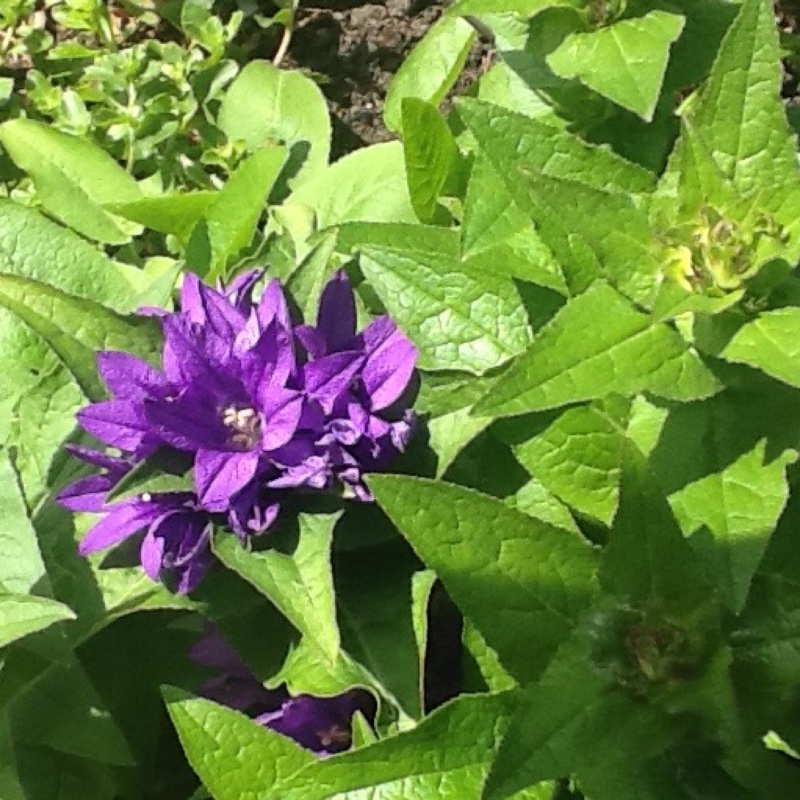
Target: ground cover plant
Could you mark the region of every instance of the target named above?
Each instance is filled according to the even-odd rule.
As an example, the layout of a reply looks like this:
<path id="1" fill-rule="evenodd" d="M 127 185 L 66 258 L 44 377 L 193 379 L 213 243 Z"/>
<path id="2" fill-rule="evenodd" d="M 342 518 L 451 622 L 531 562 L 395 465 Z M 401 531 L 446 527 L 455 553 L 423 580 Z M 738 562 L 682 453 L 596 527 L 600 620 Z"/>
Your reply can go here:
<path id="1" fill-rule="evenodd" d="M 800 179 L 794 122 L 798 43 L 793 8 L 763 1 L 456 0 L 450 3 L 0 1 L 0 606 L 0 799 L 5 800 L 448 798 L 555 800 L 795 800 L 800 782 L 800 278 Z"/>

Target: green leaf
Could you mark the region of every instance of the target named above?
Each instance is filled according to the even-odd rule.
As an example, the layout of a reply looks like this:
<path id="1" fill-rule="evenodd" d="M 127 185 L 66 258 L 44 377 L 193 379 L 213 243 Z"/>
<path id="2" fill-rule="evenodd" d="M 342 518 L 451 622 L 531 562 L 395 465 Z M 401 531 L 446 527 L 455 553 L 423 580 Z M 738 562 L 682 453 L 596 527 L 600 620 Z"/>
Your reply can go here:
<path id="1" fill-rule="evenodd" d="M 574 181 L 599 190 L 627 194 L 648 192 L 655 187 L 655 176 L 647 170 L 620 157 L 607 147 L 589 144 L 571 133 L 523 115 L 499 108 L 495 105 L 462 97 L 457 103 L 458 113 L 478 142 L 482 154 L 495 168 L 515 198 L 519 174 L 536 175 L 540 174 Z"/>
<path id="2" fill-rule="evenodd" d="M 187 239 L 192 229 L 203 216 L 209 205 L 218 197 L 214 191 L 198 191 L 179 194 L 165 194 L 122 203 L 116 201 L 106 206 L 113 213 L 138 223 L 149 229 L 166 234 L 172 234 L 183 240 Z"/>
<path id="3" fill-rule="evenodd" d="M 501 61 L 495 63 L 481 78 L 478 85 L 477 99 L 526 116 L 550 122 L 554 128 L 559 128 L 559 122 L 553 107 L 547 103 L 545 98 L 526 83 L 522 76 L 513 70 L 507 63 Z"/>
<path id="4" fill-rule="evenodd" d="M 794 387 L 800 388 L 800 308 L 790 307 L 764 312 L 755 319 L 743 325 L 718 354 L 724 359 L 731 362 L 746 364 L 756 368 Z"/>
<path id="5" fill-rule="evenodd" d="M 541 176 L 533 180 L 524 178 L 522 182 L 529 185 L 530 212 L 534 220 L 541 219 L 540 236 L 559 258 L 568 258 L 573 246 L 571 240 L 582 241 L 590 250 L 604 277 L 622 293 L 646 308 L 652 304 L 663 271 L 663 257 L 655 246 L 655 235 L 645 211 L 630 198 L 619 193 L 604 192 L 578 183 L 551 179 Z M 576 274 L 570 275 L 570 262 L 561 261 L 561 267 L 574 294 L 581 290 L 586 278 L 583 265 Z M 576 237 L 563 220 L 582 219 L 581 231 Z"/>
<path id="6" fill-rule="evenodd" d="M 535 225 L 540 239 L 548 246 L 559 263 L 571 293 L 577 294 L 589 287 L 594 280 L 606 276 L 628 295 L 645 304 L 653 293 L 656 276 L 660 274 L 661 262 L 653 253 L 653 235 L 647 215 L 630 197 L 631 193 L 646 190 L 653 185 L 653 176 L 601 148 L 591 147 L 569 135 L 554 133 L 552 128 L 540 122 L 506 112 L 498 112 L 496 120 L 492 107 L 473 102 L 458 106 L 480 145 L 482 154 L 488 159 L 516 205 Z"/>
<path id="7" fill-rule="evenodd" d="M 90 238 L 109 244 L 120 244 L 130 240 L 129 232 L 103 208 L 104 204 L 115 202 L 131 202 L 139 199 L 141 194 L 136 181 L 99 147 L 87 139 L 69 135 L 42 123 L 18 117 L 0 125 L 0 141 L 16 164 L 31 175 L 37 190 L 37 194 L 45 209 L 78 232 Z"/>
<path id="8" fill-rule="evenodd" d="M 338 227 L 338 235 L 337 246 L 339 250 L 349 253 L 370 245 L 398 250 L 441 254 L 457 258 L 460 253 L 458 232 L 453 229 L 404 223 L 365 223 L 353 222 L 344 224 Z"/>
<path id="9" fill-rule="evenodd" d="M 735 191 L 728 182 L 719 166 L 716 162 L 709 147 L 691 123 L 683 119 L 680 137 L 676 143 L 666 170 L 660 181 L 659 194 L 666 195 L 673 194 L 680 205 L 680 210 L 689 215 L 695 214 L 705 205 L 709 204 L 721 211 L 730 208 L 736 198 Z"/>
<path id="10" fill-rule="evenodd" d="M 285 148 L 277 146 L 255 152 L 241 163 L 223 188 L 208 205 L 202 217 L 193 229 L 186 250 L 186 257 L 193 269 L 203 276 L 214 277 L 224 274 L 226 262 L 250 244 L 258 221 L 265 209 L 267 198 L 285 163 L 288 154 Z"/>
<path id="11" fill-rule="evenodd" d="M 455 83 L 477 36 L 475 29 L 465 20 L 455 16 L 446 15 L 432 25 L 414 48 L 394 75 L 385 100 L 383 116 L 387 128 L 393 132 L 400 132 L 402 125 L 402 101 L 409 97 L 417 98 L 437 106 Z"/>
<path id="12" fill-rule="evenodd" d="M 496 376 L 478 378 L 465 372 L 424 372 L 421 376 L 420 391 L 415 405 L 418 412 L 435 417 L 442 416 L 472 405 L 496 382 Z"/>
<path id="13" fill-rule="evenodd" d="M 422 677 L 414 615 L 412 610 L 414 583 L 420 565 L 404 542 L 396 540 L 384 546 L 361 547 L 356 550 L 337 552 L 334 561 L 337 607 L 343 649 L 370 675 L 370 683 L 375 686 L 399 708 L 406 721 L 419 719 L 422 715 L 421 691 Z M 351 532 L 343 527 L 340 539 L 346 539 Z"/>
<path id="14" fill-rule="evenodd" d="M 429 615 L 431 611 L 432 596 L 437 579 L 436 574 L 431 570 L 421 570 L 412 576 L 411 597 L 411 614 L 419 661 L 420 689 L 420 695 L 424 697 L 424 674 L 426 658 L 430 644 L 430 636 Z"/>
<path id="15" fill-rule="evenodd" d="M 466 254 L 463 260 L 464 264 L 478 271 L 489 273 L 499 272 L 512 278 L 532 284 L 555 293 L 560 296 L 566 296 L 568 291 L 563 272 L 550 251 L 528 221 L 526 227 L 505 240 L 502 244 L 493 245 L 477 253 Z M 537 302 L 535 308 L 526 302 L 531 323 L 536 329 L 540 323 L 540 304 L 546 317 L 550 302 Z M 529 286 L 517 285 L 521 295 L 542 298 L 548 295 Z M 499 185 L 494 196 L 499 197 L 505 193 L 503 186 Z M 560 305 L 562 299 L 550 296 L 551 301 Z"/>
<path id="16" fill-rule="evenodd" d="M 480 418 L 472 416 L 469 408 L 465 407 L 450 413 L 434 417 L 428 423 L 427 427 L 429 435 L 428 445 L 436 455 L 436 477 L 442 477 L 455 460 L 462 449 L 491 424 L 491 418 Z"/>
<path id="17" fill-rule="evenodd" d="M 667 502 L 641 455 L 631 443 L 624 450 L 620 503 L 609 544 L 604 548 L 600 574 L 600 581 L 605 591 L 628 598 L 634 602 L 682 617 L 710 600 L 711 590 L 701 566 L 683 535 Z"/>
<path id="18" fill-rule="evenodd" d="M 501 501 L 451 484 L 408 477 L 373 475 L 369 481 L 379 503 L 428 566 L 440 576 L 452 598 L 477 627 L 489 645 L 496 650 L 505 668 L 520 681 L 530 680 L 541 671 L 560 643 L 569 636 L 576 618 L 593 596 L 595 555 L 591 547 L 577 537 L 505 506 Z"/>
<path id="19" fill-rule="evenodd" d="M 787 499 L 789 490 L 785 474 L 786 467 L 797 459 L 797 452 L 790 451 L 775 459 L 766 459 L 766 441 L 762 441 L 730 465 L 720 465 L 722 469 L 688 485 L 668 498 L 685 535 L 695 534 L 698 540 L 697 549 L 705 552 L 724 599 L 735 613 L 740 612 L 746 600 L 751 581 Z M 702 540 L 710 534 L 712 541 L 710 545 Z"/>
<path id="20" fill-rule="evenodd" d="M 0 197 L 0 272 L 22 276 L 49 284 L 65 292 L 101 303 L 122 312 L 136 311 L 138 301 L 135 292 L 125 281 L 120 280 L 119 265 L 109 259 L 79 236 L 55 223 L 36 211 Z"/>
<path id="21" fill-rule="evenodd" d="M 502 666 L 496 652 L 488 645 L 477 629 L 469 620 L 465 620 L 462 636 L 464 646 L 475 661 L 483 680 L 490 691 L 496 693 L 515 688 L 518 684 Z"/>
<path id="22" fill-rule="evenodd" d="M 480 374 L 503 363 L 523 350 L 531 339 L 525 311 L 513 282 L 507 277 L 473 270 L 452 259 L 432 254 L 409 256 L 397 251 L 367 246 L 361 258 L 362 271 L 397 323 L 414 341 L 421 350 L 419 366 L 424 369 L 461 369 Z"/>
<path id="23" fill-rule="evenodd" d="M 303 203 L 315 210 L 318 228 L 352 222 L 417 223 L 417 219 L 408 193 L 402 144 L 397 141 L 362 148 L 342 158 L 322 171 L 292 194 L 285 204 Z"/>
<path id="24" fill-rule="evenodd" d="M 785 472 L 787 464 L 795 459 L 800 423 L 796 410 L 796 392 L 765 378 L 758 383 L 750 382 L 745 391 L 729 390 L 707 401 L 671 409 L 662 423 L 658 441 L 649 456 L 652 467 L 668 498 L 684 534 L 716 583 L 725 602 L 734 610 L 740 610 L 752 577 L 781 514 L 789 494 Z M 752 414 L 752 408 L 759 408 L 759 414 Z"/>
<path id="25" fill-rule="evenodd" d="M 447 10 L 448 14 L 471 15 L 479 15 L 495 13 L 513 13 L 528 16 L 548 7 L 561 4 L 561 0 L 457 0 Z"/>
<path id="26" fill-rule="evenodd" d="M 233 535 L 224 534 L 217 537 L 214 546 L 215 553 L 226 566 L 236 572 L 270 600 L 303 635 L 316 645 L 331 662 L 336 662 L 340 644 L 336 616 L 330 554 L 333 531 L 339 515 L 301 514 L 298 518 L 299 536 L 296 546 L 290 555 L 274 549 L 257 552 L 247 552 Z"/>
<path id="27" fill-rule="evenodd" d="M 3 519 L 0 528 L 0 550 L 4 554 L 0 562 L 0 585 L 7 591 L 15 593 L 28 594 L 37 583 L 40 591 L 48 584 L 42 559 L 36 538 L 18 482 L 18 478 L 6 449 L 0 449 L 0 506 L 3 510 Z"/>
<path id="28" fill-rule="evenodd" d="M 539 480 L 548 491 L 572 507 L 609 525 L 617 510 L 622 449 L 624 434 L 620 427 L 599 409 L 587 406 L 566 411 L 547 427 L 528 440 L 513 447 L 514 454 L 526 469 Z"/>
<path id="29" fill-rule="evenodd" d="M 581 630 L 581 635 L 566 643 L 560 650 L 539 682 L 525 687 L 518 696 L 517 706 L 508 726 L 483 794 L 484 800 L 500 800 L 529 785 L 548 779 L 576 774 L 583 787 L 583 776 L 608 775 L 617 777 L 613 784 L 618 787 L 625 781 L 624 777 L 655 755 L 660 755 L 674 740 L 680 727 L 666 715 L 626 692 L 613 689 L 609 675 L 598 667 L 590 645 L 591 639 Z M 626 793 L 596 794 L 591 795 L 599 800 L 612 797 L 630 800 L 652 796 Z M 586 792 L 592 784 L 587 781 Z"/>
<path id="30" fill-rule="evenodd" d="M 157 325 L 150 319 L 122 317 L 94 302 L 65 294 L 46 284 L 6 274 L 0 274 L 0 306 L 13 314 L 45 341 L 74 377 L 81 389 L 90 399 L 101 400 L 106 396 L 95 371 L 95 352 L 104 349 L 127 350 L 144 356 L 154 354 L 158 338 Z"/>
<path id="31" fill-rule="evenodd" d="M 529 217 L 518 208 L 507 191 L 503 182 L 491 166 L 485 155 L 481 153 L 477 156 L 469 181 L 464 206 L 463 222 L 460 230 L 462 253 L 467 257 L 504 242 L 517 233 L 531 226 Z"/>
<path id="32" fill-rule="evenodd" d="M 286 284 L 291 296 L 299 306 L 303 319 L 309 323 L 315 320 L 320 298 L 324 287 L 332 273 L 331 262 L 337 243 L 337 235 L 336 230 L 325 232 L 291 275 Z"/>
<path id="33" fill-rule="evenodd" d="M 409 798 L 439 798 L 454 800 L 477 797 L 500 733 L 505 724 L 512 698 L 507 694 L 461 697 L 437 710 L 412 730 L 378 742 L 373 745 L 312 764 L 295 777 L 279 784 L 276 788 L 283 800 L 340 800 L 381 796 L 381 800 L 405 800 Z M 442 743 L 447 743 L 447 757 L 442 759 Z"/>
<path id="34" fill-rule="evenodd" d="M 264 790 L 286 780 L 317 759 L 314 755 L 289 739 L 249 719 L 240 713 L 203 699 L 189 697 L 178 690 L 167 687 L 163 690 L 169 713 L 189 762 L 216 800 L 256 800 L 263 797 Z"/>
<path id="35" fill-rule="evenodd" d="M 18 639 L 44 629 L 57 622 L 65 620 L 75 619 L 75 615 L 67 606 L 48 598 L 4 592 L 0 592 L 0 649 Z"/>
<path id="36" fill-rule="evenodd" d="M 718 382 L 675 330 L 664 324 L 656 323 L 639 311 L 607 284 L 598 283 L 585 293 L 571 300 L 542 331 L 531 347 L 507 370 L 490 392 L 473 409 L 477 415 L 512 416 L 602 397 L 610 393 L 633 394 L 646 390 L 670 399 L 685 400 L 711 395 L 719 389 Z"/>
<path id="37" fill-rule="evenodd" d="M 575 533 L 580 532 L 568 507 L 547 490 L 537 478 L 533 478 L 527 482 L 511 497 L 505 498 L 505 502 L 511 507 L 535 518 L 559 528 Z"/>
<path id="38" fill-rule="evenodd" d="M 55 664 L 36 682 L 35 689 L 17 698 L 12 709 L 12 722 L 15 739 L 30 745 L 45 746 L 64 753 L 112 765 L 131 766 L 135 763 L 129 746 L 103 699 L 99 695 L 82 665 L 74 655 Z"/>
<path id="39" fill-rule="evenodd" d="M 402 100 L 403 142 L 407 178 L 412 205 L 421 222 L 429 223 L 434 221 L 440 197 L 452 164 L 458 153 L 456 142 L 445 120 L 431 104 L 413 97 L 408 97 Z"/>
<path id="40" fill-rule="evenodd" d="M 105 800 L 121 791 L 126 781 L 121 775 L 119 768 L 93 760 L 65 754 L 47 747 L 29 746 L 17 741 L 14 751 L 16 757 L 14 789 L 8 789 L 4 783 L 0 783 L 0 790 L 5 800 L 50 800 L 54 798 L 61 800 Z M 9 765 L 3 762 L 3 768 Z"/>
<path id="41" fill-rule="evenodd" d="M 566 79 L 576 78 L 586 86 L 636 114 L 646 121 L 651 121 L 659 97 L 672 43 L 681 35 L 685 21 L 683 17 L 662 11 L 652 11 L 644 16 L 620 21 L 587 33 L 574 33 L 548 55 L 547 62 L 555 74 Z"/>
<path id="42" fill-rule="evenodd" d="M 767 0 L 745 0 L 724 39 L 707 82 L 698 99 L 689 106 L 686 115 L 710 147 L 725 176 L 739 189 L 745 191 L 758 187 L 766 188 L 785 181 L 797 171 L 795 138 L 790 130 L 780 98 L 781 74 L 779 45 L 772 3 Z"/>
<path id="43" fill-rule="evenodd" d="M 560 763 L 565 757 L 565 745 L 571 745 L 577 731 L 597 714 L 608 687 L 608 679 L 598 670 L 592 669 L 590 655 L 585 648 L 570 642 L 563 646 L 538 683 L 531 684 L 518 695 L 519 704 L 507 730 L 487 781 L 483 796 L 487 800 L 499 800 L 555 771 L 553 761 L 557 761 L 554 777 L 572 773 L 574 769 L 574 762 L 571 758 L 567 764 Z"/>
<path id="44" fill-rule="evenodd" d="M 320 651 L 317 646 L 301 638 L 300 644 L 291 648 L 279 671 L 268 682 L 269 689 L 285 684 L 287 690 L 293 695 L 308 693 L 323 696 L 330 696 L 346 691 L 356 685 L 373 688 L 377 693 L 381 693 L 381 688 L 368 670 L 342 649 L 339 653 L 339 657 L 335 663 L 331 663 Z"/>
<path id="45" fill-rule="evenodd" d="M 218 125 L 231 141 L 242 140 L 251 152 L 279 141 L 292 149 L 291 163 L 303 164 L 292 183 L 295 188 L 324 170 L 328 163 L 331 135 L 331 124 L 326 102 L 317 84 L 300 71 L 279 69 L 267 61 L 255 60 L 248 63 L 227 90 L 220 109 Z"/>

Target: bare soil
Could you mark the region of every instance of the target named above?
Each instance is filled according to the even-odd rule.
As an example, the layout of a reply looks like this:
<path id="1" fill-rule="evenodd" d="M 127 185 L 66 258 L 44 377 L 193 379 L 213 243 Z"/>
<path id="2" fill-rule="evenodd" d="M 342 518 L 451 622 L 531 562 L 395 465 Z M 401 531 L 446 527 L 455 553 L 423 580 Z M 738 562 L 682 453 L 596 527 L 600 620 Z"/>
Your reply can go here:
<path id="1" fill-rule="evenodd" d="M 384 100 L 392 77 L 410 51 L 442 13 L 445 3 L 440 0 L 386 0 L 382 2 L 365 2 L 361 0 L 314 0 L 303 4 L 285 63 L 289 66 L 310 70 L 315 74 L 328 101 L 334 118 L 333 156 L 337 156 L 363 145 L 389 140 L 392 136 L 384 127 L 381 116 Z M 487 65 L 487 45 L 477 41 L 455 89 L 460 94 L 477 78 Z"/>

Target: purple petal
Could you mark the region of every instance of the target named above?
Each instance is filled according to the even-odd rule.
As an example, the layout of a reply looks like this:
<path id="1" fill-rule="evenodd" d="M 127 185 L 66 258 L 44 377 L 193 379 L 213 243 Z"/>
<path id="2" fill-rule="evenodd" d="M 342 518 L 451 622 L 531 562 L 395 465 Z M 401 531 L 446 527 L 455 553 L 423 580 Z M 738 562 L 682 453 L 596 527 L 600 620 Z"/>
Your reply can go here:
<path id="1" fill-rule="evenodd" d="M 267 451 L 273 451 L 287 444 L 293 437 L 303 414 L 304 399 L 301 393 L 295 391 L 274 387 L 266 393 L 260 403 L 264 419 L 261 443 L 262 448 Z"/>
<path id="2" fill-rule="evenodd" d="M 178 385 L 185 385 L 195 381 L 211 381 L 216 378 L 207 345 L 197 326 L 193 327 L 186 319 L 178 315 L 172 315 L 163 321 L 164 340 L 163 355 L 162 357 L 164 372 L 171 383 Z"/>
<path id="3" fill-rule="evenodd" d="M 246 353 L 254 347 L 261 337 L 263 332 L 261 324 L 255 309 L 252 309 L 247 320 L 234 341 L 233 354 L 240 355 Z"/>
<path id="4" fill-rule="evenodd" d="M 418 355 L 417 349 L 398 328 L 394 328 L 393 332 L 378 342 L 373 341 L 368 353 L 362 376 L 365 388 L 370 397 L 372 409 L 376 411 L 386 408 L 396 401 L 408 386 L 413 373 Z M 368 328 L 364 333 L 366 341 Z"/>
<path id="5" fill-rule="evenodd" d="M 202 666 L 211 667 L 237 674 L 246 674 L 251 672 L 234 649 L 223 636 L 217 626 L 212 623 L 206 623 L 204 627 L 204 633 L 201 639 L 196 642 L 189 652 L 189 658 L 194 662 Z"/>
<path id="6" fill-rule="evenodd" d="M 281 326 L 288 330 L 291 326 L 289 311 L 279 279 L 273 279 L 264 290 L 257 309 L 257 315 L 263 331 L 274 319 Z"/>
<path id="7" fill-rule="evenodd" d="M 333 353 L 342 351 L 348 346 L 355 335 L 356 327 L 356 312 L 353 291 L 348 278 L 344 270 L 339 270 L 326 285 L 321 296 L 317 321 L 317 328 L 327 345 L 326 353 Z"/>
<path id="8" fill-rule="evenodd" d="M 219 670 L 221 674 L 204 682 L 198 691 L 202 696 L 240 711 L 258 714 L 279 704 L 286 698 L 286 692 L 279 690 L 266 690 L 249 667 L 214 625 L 206 623 L 205 634 L 189 652 L 189 657 L 197 664 Z"/>
<path id="9" fill-rule="evenodd" d="M 232 340 L 245 324 L 246 316 L 231 304 L 228 298 L 201 282 L 199 292 L 207 324 L 219 335 Z"/>
<path id="10" fill-rule="evenodd" d="M 309 363 L 304 366 L 304 383 L 307 393 L 318 402 L 326 413 L 331 413 L 334 405 L 339 396 L 349 388 L 364 363 L 363 355 L 355 350 L 333 354 Z"/>
<path id="11" fill-rule="evenodd" d="M 77 412 L 77 420 L 82 427 L 102 442 L 122 450 L 133 451 L 142 444 L 145 436 L 152 428 L 144 416 L 142 403 L 127 400 L 116 400 L 94 403 Z"/>
<path id="12" fill-rule="evenodd" d="M 199 277 L 195 274 L 191 272 L 186 272 L 183 277 L 180 299 L 181 316 L 190 321 L 200 324 L 205 323 L 205 317 L 200 289 L 201 283 Z"/>
<path id="13" fill-rule="evenodd" d="M 252 497 L 244 498 L 241 494 L 232 504 L 228 514 L 228 520 L 232 529 L 243 542 L 251 535 L 260 535 L 266 532 L 274 523 L 280 513 L 280 503 L 274 503 L 253 501 Z"/>
<path id="14" fill-rule="evenodd" d="M 329 424 L 328 429 L 337 441 L 346 446 L 352 446 L 359 440 L 363 432 L 358 425 L 354 424 L 351 420 L 335 419 Z"/>
<path id="15" fill-rule="evenodd" d="M 224 511 L 229 506 L 232 496 L 245 487 L 254 477 L 258 467 L 259 451 L 227 452 L 199 450 L 195 460 L 195 480 L 198 497 L 203 507 L 212 512 Z"/>
<path id="16" fill-rule="evenodd" d="M 413 412 L 408 411 L 403 420 L 392 423 L 391 427 L 390 436 L 393 445 L 398 451 L 403 452 L 406 448 L 415 431 L 416 425 L 416 418 Z"/>
<path id="17" fill-rule="evenodd" d="M 317 697 L 305 694 L 299 695 L 284 702 L 279 710 L 257 716 L 257 722 L 289 737 L 308 749 L 321 755 L 327 755 L 349 749 L 351 742 L 351 722 L 355 711 L 360 710 L 369 718 L 374 718 L 376 707 L 374 697 L 364 689 L 353 689 L 334 697 Z"/>
<path id="18" fill-rule="evenodd" d="M 362 342 L 366 354 L 369 355 L 390 339 L 398 329 L 396 323 L 387 315 L 383 315 L 373 320 L 362 332 L 359 336 Z"/>
<path id="19" fill-rule="evenodd" d="M 162 566 L 164 551 L 164 539 L 154 535 L 151 528 L 143 539 L 140 551 L 140 558 L 142 566 L 146 574 L 154 581 L 158 581 Z"/>
<path id="20" fill-rule="evenodd" d="M 194 591 L 199 585 L 208 572 L 213 562 L 209 553 L 205 553 L 202 557 L 197 558 L 175 569 L 177 577 L 176 590 L 179 594 L 186 595 Z"/>
<path id="21" fill-rule="evenodd" d="M 316 329 L 307 325 L 299 325 L 294 328 L 294 335 L 311 358 L 315 359 L 323 357 L 327 353 L 326 342 L 322 334 Z"/>
<path id="22" fill-rule="evenodd" d="M 146 397 L 161 396 L 168 387 L 164 376 L 149 364 L 130 354 L 116 351 L 102 351 L 97 354 L 98 370 L 108 388 L 117 399 L 134 400 L 140 400 Z"/>
<path id="23" fill-rule="evenodd" d="M 78 550 L 81 555 L 86 555 L 115 545 L 149 525 L 162 514 L 164 509 L 158 503 L 146 502 L 138 500 L 131 500 L 112 506 L 104 518 L 92 527 L 80 543 Z"/>
<path id="24" fill-rule="evenodd" d="M 173 401 L 150 401 L 145 404 L 145 415 L 154 432 L 167 443 L 180 450 L 195 451 L 201 448 L 212 449 L 223 449 L 226 445 L 229 431 L 224 427 L 217 403 L 213 397 L 199 390 L 189 390 Z"/>
<path id="25" fill-rule="evenodd" d="M 108 455 L 106 453 L 82 446 L 73 444 L 66 444 L 65 449 L 73 455 L 83 461 L 92 465 L 113 471 L 124 472 L 131 468 L 131 463 L 126 459 L 120 457 Z"/>
<path id="26" fill-rule="evenodd" d="M 101 475 L 93 475 L 73 482 L 62 490 L 57 497 L 58 503 L 71 511 L 84 512 L 99 512 L 104 508 L 106 495 L 118 481 L 117 476 Z"/>
<path id="27" fill-rule="evenodd" d="M 259 388 L 265 384 L 275 384 L 283 387 L 296 370 L 296 358 L 289 333 L 275 323 L 271 323 L 256 342 L 252 344 L 246 352 L 242 352 L 239 359 L 244 387 L 251 396 L 258 396 Z"/>
<path id="28" fill-rule="evenodd" d="M 267 482 L 269 486 L 276 489 L 294 488 L 302 486 L 308 486 L 315 489 L 323 489 L 330 485 L 332 475 L 327 457 L 315 455 L 309 457 L 300 464 L 289 468 L 280 476 Z"/>
<path id="29" fill-rule="evenodd" d="M 249 314 L 252 304 L 252 296 L 255 285 L 262 276 L 263 271 L 258 269 L 253 269 L 240 274 L 233 279 L 223 290 L 226 297 L 232 305 L 244 314 Z"/>

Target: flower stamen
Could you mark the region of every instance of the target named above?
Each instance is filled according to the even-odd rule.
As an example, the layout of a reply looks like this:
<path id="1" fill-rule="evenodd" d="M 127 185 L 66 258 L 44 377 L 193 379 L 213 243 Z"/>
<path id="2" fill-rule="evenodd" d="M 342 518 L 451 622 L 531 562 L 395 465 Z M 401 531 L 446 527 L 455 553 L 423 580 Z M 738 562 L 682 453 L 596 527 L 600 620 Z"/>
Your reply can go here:
<path id="1" fill-rule="evenodd" d="M 232 444 L 246 450 L 252 450 L 257 446 L 261 438 L 261 419 L 255 410 L 249 407 L 241 408 L 234 406 L 229 406 L 223 409 L 222 416 L 223 425 L 231 430 L 227 440 Z"/>
<path id="2" fill-rule="evenodd" d="M 349 749 L 352 739 L 350 731 L 337 724 L 335 724 L 328 729 L 316 732 L 316 735 L 323 747 L 327 749 L 334 745 L 338 748 Z"/>

